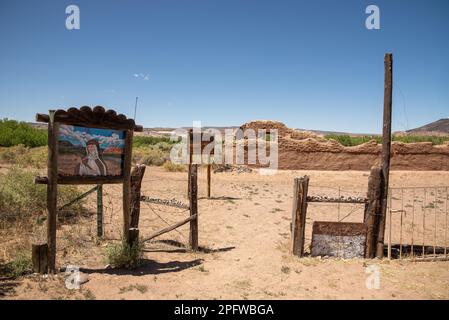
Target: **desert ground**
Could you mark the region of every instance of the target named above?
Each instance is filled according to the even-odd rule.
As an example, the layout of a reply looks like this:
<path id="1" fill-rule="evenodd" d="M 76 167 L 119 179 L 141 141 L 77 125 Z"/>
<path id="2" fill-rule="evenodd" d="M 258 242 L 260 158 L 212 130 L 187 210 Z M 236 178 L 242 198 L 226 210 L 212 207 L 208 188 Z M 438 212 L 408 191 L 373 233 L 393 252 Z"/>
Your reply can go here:
<path id="1" fill-rule="evenodd" d="M 78 265 L 86 281 L 79 289 L 70 290 L 65 287 L 65 273 L 61 272 L 54 276 L 31 275 L 2 281 L 0 298 L 11 299 L 449 299 L 449 262 L 419 262 L 407 260 L 379 260 L 315 258 L 297 258 L 290 253 L 290 227 L 292 204 L 293 178 L 310 175 L 309 194 L 326 194 L 365 195 L 369 172 L 361 171 L 303 171 L 281 170 L 275 175 L 263 176 L 255 169 L 250 172 L 225 172 L 212 174 L 212 199 L 206 199 L 206 168 L 199 168 L 199 253 L 188 250 L 188 224 L 145 244 L 144 264 L 135 270 L 115 269 L 105 264 L 104 250 L 109 243 L 119 240 L 122 225 L 121 186 L 105 186 L 105 235 L 103 239 L 96 239 L 95 195 L 90 196 L 86 204 L 91 210 L 83 216 L 59 223 L 57 266 Z M 160 167 L 149 166 L 142 183 L 142 193 L 150 197 L 165 199 L 175 199 L 187 203 L 187 172 L 166 172 Z M 139 230 L 143 238 L 168 225 L 184 219 L 189 213 L 185 210 L 153 204 L 142 203 Z M 420 186 L 448 186 L 449 172 L 421 171 L 392 171 L 391 176 L 391 187 Z M 362 221 L 363 209 L 346 206 L 310 204 L 308 210 L 308 230 L 305 239 L 310 242 L 311 223 L 316 220 L 336 221 L 349 214 L 345 221 Z M 377 265 L 380 271 L 380 289 L 367 289 L 366 282 L 369 275 L 366 271 L 368 265 Z M 4 252 L 15 240 L 10 239 L 0 245 Z"/>

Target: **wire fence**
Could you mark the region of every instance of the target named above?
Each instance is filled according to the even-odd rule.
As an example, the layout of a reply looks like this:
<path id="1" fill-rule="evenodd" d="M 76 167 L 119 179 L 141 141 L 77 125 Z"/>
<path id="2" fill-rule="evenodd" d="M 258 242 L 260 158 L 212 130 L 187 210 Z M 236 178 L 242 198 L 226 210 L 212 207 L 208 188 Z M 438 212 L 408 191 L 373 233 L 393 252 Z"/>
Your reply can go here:
<path id="1" fill-rule="evenodd" d="M 449 250 L 449 203 L 449 186 L 439 186 L 437 187 L 413 187 L 389 188 L 385 235 L 386 253 L 389 258 L 405 259 L 410 258 L 414 259 L 429 258 L 448 258 Z M 312 234 L 312 226 L 314 221 L 350 222 L 364 222 L 364 214 L 365 206 L 361 204 L 314 202 L 309 202 L 306 221 L 305 252 L 310 254 L 310 249 Z M 336 187 L 318 186 L 310 185 L 308 192 L 309 196 L 330 197 L 338 198 L 345 197 L 366 197 L 366 191 Z"/>
<path id="2" fill-rule="evenodd" d="M 386 233 L 385 238 L 387 242 L 387 252 L 389 258 L 405 258 L 448 257 L 448 199 L 449 195 L 448 191 L 449 187 L 420 187 L 390 188 L 388 202 L 388 209 L 386 225 Z"/>

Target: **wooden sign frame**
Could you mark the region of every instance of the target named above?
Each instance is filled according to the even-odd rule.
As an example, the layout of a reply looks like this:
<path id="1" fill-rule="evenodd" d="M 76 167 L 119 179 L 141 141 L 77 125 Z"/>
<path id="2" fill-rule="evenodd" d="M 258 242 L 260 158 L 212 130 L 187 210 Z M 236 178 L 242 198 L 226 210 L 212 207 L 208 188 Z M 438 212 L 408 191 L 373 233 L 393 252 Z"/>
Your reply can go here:
<path id="1" fill-rule="evenodd" d="M 190 183 L 190 178 L 192 173 L 192 169 L 194 149 L 194 142 L 193 137 L 194 133 L 192 128 L 188 130 L 189 140 L 189 167 L 188 174 L 189 178 L 188 189 L 188 196 L 190 197 L 190 193 L 191 188 Z M 209 160 L 207 164 L 207 198 L 210 199 L 211 197 L 211 169 L 210 156 L 214 155 L 215 145 L 209 155 Z M 201 157 L 205 147 L 211 143 L 215 143 L 215 138 L 212 134 L 209 141 L 202 141 L 203 135 L 208 131 L 201 131 L 200 135 L 201 143 L 200 149 L 201 151 Z"/>
<path id="2" fill-rule="evenodd" d="M 50 110 L 48 115 L 44 114 L 36 114 L 36 121 L 41 122 L 48 123 L 48 150 L 47 177 L 36 177 L 35 183 L 47 184 L 47 239 L 48 247 L 47 256 L 49 273 L 55 273 L 56 251 L 56 227 L 57 205 L 57 184 L 100 184 L 123 183 L 123 232 L 124 238 L 128 241 L 129 235 L 131 204 L 130 198 L 131 184 L 130 176 L 131 172 L 132 148 L 133 133 L 143 131 L 143 127 L 136 125 L 133 119 L 129 119 L 124 115 L 118 114 L 113 110 L 106 110 L 101 106 L 97 106 L 92 109 L 86 105 L 80 108 L 70 108 L 66 111 L 61 109 L 57 110 Z M 125 137 L 124 156 L 121 176 L 58 176 L 58 138 L 59 126 L 62 124 L 90 128 L 105 129 L 125 131 Z"/>
<path id="3" fill-rule="evenodd" d="M 194 134 L 193 129 L 189 129 L 189 146 L 190 154 L 189 152 L 190 158 L 190 163 L 192 163 L 192 157 L 194 153 L 194 143 L 193 136 Z M 203 135 L 207 133 L 207 131 L 201 131 L 201 137 L 200 135 L 201 143 L 201 148 L 200 146 L 201 153 L 202 155 L 202 153 L 206 146 L 207 146 L 215 141 L 215 139 L 213 135 L 210 136 L 210 140 L 208 141 L 202 141 Z M 211 156 L 214 155 L 214 149 L 216 148 L 213 148 L 210 153 Z"/>

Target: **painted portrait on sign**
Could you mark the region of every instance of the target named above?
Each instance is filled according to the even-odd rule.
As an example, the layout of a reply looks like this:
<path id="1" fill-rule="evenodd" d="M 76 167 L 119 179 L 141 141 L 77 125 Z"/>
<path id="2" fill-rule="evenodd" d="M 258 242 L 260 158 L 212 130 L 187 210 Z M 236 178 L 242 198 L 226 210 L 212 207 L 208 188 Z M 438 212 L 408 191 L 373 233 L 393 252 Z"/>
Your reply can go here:
<path id="1" fill-rule="evenodd" d="M 123 173 L 123 166 L 125 143 L 125 131 L 115 130 L 91 128 L 69 125 L 60 125 L 58 133 L 58 175 L 63 176 L 121 176 Z"/>

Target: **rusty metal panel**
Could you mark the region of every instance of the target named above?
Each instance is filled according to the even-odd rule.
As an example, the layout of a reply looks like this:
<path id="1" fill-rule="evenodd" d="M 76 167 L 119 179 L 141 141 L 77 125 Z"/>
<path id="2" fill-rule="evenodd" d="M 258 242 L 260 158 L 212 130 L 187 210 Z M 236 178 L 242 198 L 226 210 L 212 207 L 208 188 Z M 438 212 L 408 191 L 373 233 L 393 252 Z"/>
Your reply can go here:
<path id="1" fill-rule="evenodd" d="M 364 223 L 354 223 L 332 222 L 315 221 L 313 225 L 311 256 L 321 256 L 338 257 L 347 259 L 354 258 L 363 258 L 365 253 L 366 237 L 366 227 Z"/>

